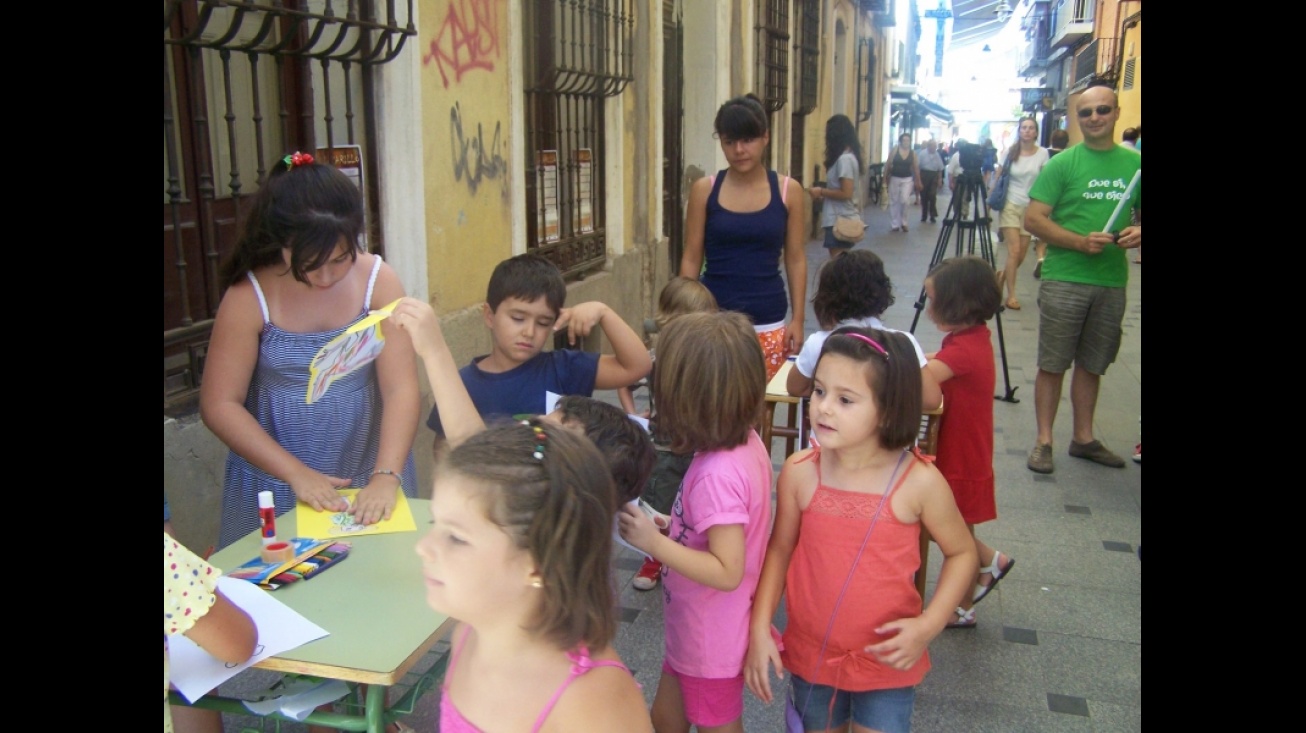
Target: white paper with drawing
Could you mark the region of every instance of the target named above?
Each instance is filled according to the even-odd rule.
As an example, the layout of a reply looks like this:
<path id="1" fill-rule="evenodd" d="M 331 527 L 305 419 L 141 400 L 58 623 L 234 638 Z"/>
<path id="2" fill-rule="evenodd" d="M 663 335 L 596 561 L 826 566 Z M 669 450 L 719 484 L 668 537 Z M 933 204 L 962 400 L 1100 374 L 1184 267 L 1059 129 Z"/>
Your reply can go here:
<path id="1" fill-rule="evenodd" d="M 253 657 L 243 664 L 227 664 L 213 657 L 184 635 L 169 637 L 170 680 L 184 698 L 192 702 L 240 672 L 258 662 L 328 635 L 327 631 L 250 582 L 223 576 L 217 580 L 217 586 L 230 601 L 247 612 L 258 629 L 258 643 Z"/>
<path id="2" fill-rule="evenodd" d="M 325 394 L 333 382 L 374 361 L 380 354 L 384 346 L 384 338 L 380 323 L 392 313 L 399 300 L 397 299 L 381 308 L 373 311 L 322 347 L 310 363 L 310 377 L 306 394 L 306 404 L 313 404 Z"/>

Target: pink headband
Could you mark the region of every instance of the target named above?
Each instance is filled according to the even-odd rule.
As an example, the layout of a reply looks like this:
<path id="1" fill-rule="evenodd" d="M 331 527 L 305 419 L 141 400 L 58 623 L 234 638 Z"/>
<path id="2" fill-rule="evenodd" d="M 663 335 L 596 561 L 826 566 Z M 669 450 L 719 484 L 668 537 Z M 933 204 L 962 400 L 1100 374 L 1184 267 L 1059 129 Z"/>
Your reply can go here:
<path id="1" fill-rule="evenodd" d="M 859 333 L 845 333 L 844 335 L 860 340 L 868 344 L 885 357 L 886 361 L 889 359 L 889 355 L 884 347 L 880 344 L 868 337 Z"/>

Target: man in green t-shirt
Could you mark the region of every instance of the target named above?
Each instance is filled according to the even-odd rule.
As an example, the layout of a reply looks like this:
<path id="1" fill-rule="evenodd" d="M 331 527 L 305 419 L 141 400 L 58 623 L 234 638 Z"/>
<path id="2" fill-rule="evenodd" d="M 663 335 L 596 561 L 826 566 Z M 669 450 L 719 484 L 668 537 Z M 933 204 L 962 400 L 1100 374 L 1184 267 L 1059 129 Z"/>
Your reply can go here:
<path id="1" fill-rule="evenodd" d="M 1114 129 L 1119 116 L 1118 100 L 1111 87 L 1097 86 L 1088 88 L 1077 100 L 1076 112 L 1084 141 L 1049 159 L 1032 188 L 1024 222 L 1025 229 L 1049 245 L 1042 268 L 1039 295 L 1040 317 L 1035 402 L 1038 436 L 1027 463 L 1029 470 L 1045 474 L 1053 472 L 1052 447 L 1053 427 L 1065 373 L 1074 364 L 1071 391 L 1073 429 L 1069 455 L 1122 469 L 1126 462 L 1093 437 L 1093 421 L 1101 376 L 1119 354 L 1129 266 L 1124 250 L 1141 247 L 1141 224 L 1132 224 L 1135 216 L 1141 217 L 1141 154 L 1114 142 Z M 1113 219 L 1119 203 L 1128 198 Z"/>

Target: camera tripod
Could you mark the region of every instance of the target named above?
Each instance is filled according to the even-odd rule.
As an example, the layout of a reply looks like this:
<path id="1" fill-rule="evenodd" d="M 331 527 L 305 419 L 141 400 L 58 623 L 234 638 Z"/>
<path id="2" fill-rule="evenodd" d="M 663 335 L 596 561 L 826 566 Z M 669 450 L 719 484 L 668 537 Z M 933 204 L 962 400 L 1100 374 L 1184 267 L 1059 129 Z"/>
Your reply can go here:
<path id="1" fill-rule="evenodd" d="M 944 216 L 939 238 L 927 272 L 944 260 L 950 238 L 954 243 L 953 257 L 963 254 L 975 255 L 977 242 L 979 247 L 978 255 L 987 261 L 997 273 L 990 229 L 991 220 L 987 200 L 987 190 L 979 171 L 963 171 Z M 1006 305 L 1000 305 L 995 317 L 1005 390 L 1004 395 L 995 395 L 995 399 L 1018 404 L 1015 392 L 1018 387 L 1011 387 L 1001 316 Z M 913 334 L 926 303 L 927 294 L 923 286 L 914 306 L 916 310 L 910 330 Z"/>

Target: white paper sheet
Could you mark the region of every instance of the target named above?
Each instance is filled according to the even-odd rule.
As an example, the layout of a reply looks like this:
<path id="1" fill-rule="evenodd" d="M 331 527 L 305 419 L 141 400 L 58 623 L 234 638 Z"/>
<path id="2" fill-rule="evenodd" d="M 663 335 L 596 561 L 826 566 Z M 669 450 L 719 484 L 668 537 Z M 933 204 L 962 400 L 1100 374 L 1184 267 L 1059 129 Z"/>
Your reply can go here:
<path id="1" fill-rule="evenodd" d="M 299 680 L 279 690 L 280 696 L 260 701 L 244 701 L 244 706 L 254 714 L 265 717 L 278 712 L 301 722 L 318 707 L 335 701 L 345 696 L 349 691 L 348 683 L 340 680 L 328 680 L 315 683 Z M 264 694 L 275 694 L 269 691 Z"/>
<path id="2" fill-rule="evenodd" d="M 258 642 L 253 658 L 241 664 L 229 664 L 216 659 L 183 635 L 171 636 L 168 641 L 170 660 L 170 680 L 184 698 L 192 702 L 240 672 L 258 662 L 328 635 L 327 631 L 250 582 L 225 576 L 218 579 L 217 586 L 233 603 L 247 612 L 254 621 L 258 631 Z"/>
<path id="3" fill-rule="evenodd" d="M 613 538 L 617 543 L 638 553 L 643 554 L 643 552 L 626 541 L 621 535 L 619 525 L 619 511 L 618 516 L 614 516 L 613 521 Z M 639 508 L 639 499 L 634 499 L 628 503 L 628 506 Z"/>

